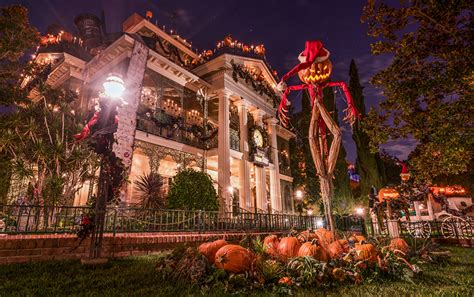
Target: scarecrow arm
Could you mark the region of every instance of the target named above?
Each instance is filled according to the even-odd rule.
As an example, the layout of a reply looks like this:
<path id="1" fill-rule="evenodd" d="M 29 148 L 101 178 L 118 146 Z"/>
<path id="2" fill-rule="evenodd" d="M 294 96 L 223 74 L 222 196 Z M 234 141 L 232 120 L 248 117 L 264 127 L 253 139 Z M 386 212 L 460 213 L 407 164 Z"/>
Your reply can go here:
<path id="1" fill-rule="evenodd" d="M 349 122 L 352 126 L 359 117 L 360 119 L 360 115 L 356 109 L 354 103 L 353 99 L 345 82 L 329 82 L 324 86 L 327 87 L 338 87 L 342 88 L 343 91 L 346 98 L 347 104 L 348 106 L 346 110 L 345 109 L 346 115 L 343 121 Z"/>

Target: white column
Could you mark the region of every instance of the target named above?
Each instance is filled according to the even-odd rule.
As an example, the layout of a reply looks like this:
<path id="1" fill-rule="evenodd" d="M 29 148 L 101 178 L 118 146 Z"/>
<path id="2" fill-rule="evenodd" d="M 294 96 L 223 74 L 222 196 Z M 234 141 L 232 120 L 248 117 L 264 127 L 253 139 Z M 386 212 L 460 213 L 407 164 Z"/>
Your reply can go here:
<path id="1" fill-rule="evenodd" d="M 255 166 L 255 171 L 256 193 L 257 203 L 256 207 L 262 210 L 267 210 L 267 202 L 266 187 L 266 183 L 265 168 L 259 166 Z M 256 109 L 251 112 L 254 118 L 256 125 L 263 127 L 263 115 L 265 114 L 264 110 Z"/>
<path id="2" fill-rule="evenodd" d="M 218 130 L 218 174 L 219 196 L 221 197 L 220 206 L 220 211 L 230 211 L 231 201 L 231 195 L 228 189 L 231 185 L 230 178 L 231 173 L 230 170 L 230 130 L 229 126 L 230 120 L 230 104 L 229 100 L 230 94 L 226 92 L 222 91 L 218 92 L 219 102 L 219 112 L 218 119 L 219 117 Z"/>
<path id="3" fill-rule="evenodd" d="M 264 168 L 260 166 L 255 166 L 256 189 L 256 193 L 257 203 L 256 207 L 261 210 L 267 211 L 267 202 L 266 187 L 265 168 Z"/>
<path id="4" fill-rule="evenodd" d="M 420 206 L 422 203 L 418 201 L 414 201 L 414 205 L 416 216 L 416 221 L 420 221 L 421 219 L 421 213 Z"/>
<path id="5" fill-rule="evenodd" d="M 248 104 L 243 98 L 235 103 L 239 110 L 240 132 L 240 150 L 242 153 L 242 159 L 240 163 L 239 174 L 239 178 L 240 190 L 239 188 L 240 198 L 239 196 L 240 207 L 247 209 L 250 209 L 252 205 L 251 199 L 250 188 L 251 187 L 250 180 L 249 156 L 248 133 Z"/>
<path id="6" fill-rule="evenodd" d="M 269 139 L 271 148 L 272 156 L 272 161 L 274 166 L 270 168 L 270 190 L 271 204 L 271 208 L 278 211 L 282 211 L 282 200 L 280 187 L 279 172 L 279 157 L 277 143 L 277 136 L 276 125 L 278 122 L 278 120 L 274 118 L 271 118 L 266 121 L 268 125 Z"/>

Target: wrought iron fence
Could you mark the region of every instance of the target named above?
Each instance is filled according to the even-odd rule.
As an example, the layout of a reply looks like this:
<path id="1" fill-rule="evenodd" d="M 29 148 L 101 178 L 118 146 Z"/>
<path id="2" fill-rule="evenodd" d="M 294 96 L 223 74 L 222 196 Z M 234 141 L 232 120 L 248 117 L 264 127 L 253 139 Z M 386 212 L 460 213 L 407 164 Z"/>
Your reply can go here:
<path id="1" fill-rule="evenodd" d="M 105 223 L 105 232 L 112 233 L 139 232 L 166 232 L 173 231 L 177 232 L 235 231 L 274 231 L 294 229 L 298 230 L 313 229 L 319 228 L 324 222 L 322 217 L 301 215 L 256 213 L 240 212 L 239 213 L 206 211 L 149 209 L 127 207 L 123 208 L 114 208 L 107 208 Z M 0 233 L 16 234 L 47 233 L 75 233 L 80 229 L 80 225 L 83 214 L 91 210 L 86 207 L 58 206 L 37 206 L 25 205 L 21 206 L 11 205 L 0 205 L 0 219 L 4 222 L 4 227 Z"/>
<path id="2" fill-rule="evenodd" d="M 467 218 L 452 216 L 453 217 L 448 217 L 442 220 L 407 222 L 400 222 L 401 232 L 404 235 L 417 238 L 434 238 L 457 239 L 474 239 L 474 220 Z"/>

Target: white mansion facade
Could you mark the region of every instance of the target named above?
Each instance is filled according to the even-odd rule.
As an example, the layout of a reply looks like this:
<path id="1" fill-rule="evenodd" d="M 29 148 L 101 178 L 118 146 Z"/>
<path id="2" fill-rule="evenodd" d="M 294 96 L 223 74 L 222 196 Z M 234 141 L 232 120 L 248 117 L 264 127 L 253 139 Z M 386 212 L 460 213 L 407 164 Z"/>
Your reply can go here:
<path id="1" fill-rule="evenodd" d="M 263 46 L 248 46 L 228 37 L 218 44 L 217 49 L 197 54 L 186 40 L 156 25 L 149 19 L 133 14 L 123 24 L 123 34 L 105 34 L 101 21 L 93 15 L 83 14 L 74 19 L 81 39 L 66 32 L 52 32 L 43 40 L 35 58 L 38 62 L 52 64 L 47 81 L 52 87 L 63 87 L 76 91 L 79 97 L 78 109 L 93 110 L 104 79 L 111 73 L 119 74 L 125 82 L 126 92 L 123 99 L 129 104 L 119 112 L 119 131 L 125 147 L 129 141 L 133 150 L 126 152 L 117 147 L 117 152 L 130 159 L 129 185 L 123 199 L 126 204 L 136 204 L 133 183 L 138 177 L 152 171 L 164 176 L 167 185 L 180 168 L 192 168 L 206 171 L 213 179 L 221 200 L 222 210 L 230 211 L 234 206 L 249 211 L 280 213 L 293 212 L 293 193 L 289 162 L 289 141 L 294 135 L 288 130 L 281 126 L 276 118 L 276 106 L 281 94 L 274 90 L 277 80 L 264 58 L 265 50 Z M 86 183 L 74 201 L 75 206 L 84 204 L 93 189 Z"/>

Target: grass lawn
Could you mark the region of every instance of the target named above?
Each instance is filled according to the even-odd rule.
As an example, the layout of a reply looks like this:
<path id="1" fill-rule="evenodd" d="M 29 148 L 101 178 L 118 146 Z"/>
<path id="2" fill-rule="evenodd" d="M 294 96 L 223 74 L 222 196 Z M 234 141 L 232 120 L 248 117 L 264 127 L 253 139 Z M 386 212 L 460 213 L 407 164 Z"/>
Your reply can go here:
<path id="1" fill-rule="evenodd" d="M 77 261 L 9 265 L 0 267 L 0 296 L 65 296 L 174 296 L 197 295 L 202 294 L 188 285 L 163 281 L 154 269 L 156 257 L 135 257 L 114 260 L 102 268 L 88 268 L 83 266 Z M 346 285 L 324 291 L 320 288 L 297 290 L 296 294 L 302 296 L 328 295 L 335 296 L 412 296 L 428 295 L 449 296 L 474 296 L 474 249 L 470 249 L 455 247 L 447 247 L 453 253 L 449 264 L 443 265 L 428 265 L 423 267 L 424 274 L 417 278 L 415 285 L 400 281 L 385 281 L 381 283 L 365 283 L 361 285 Z M 268 296 L 272 294 L 260 291 L 255 292 L 255 296 Z M 213 291 L 211 295 L 225 295 L 225 291 Z"/>

